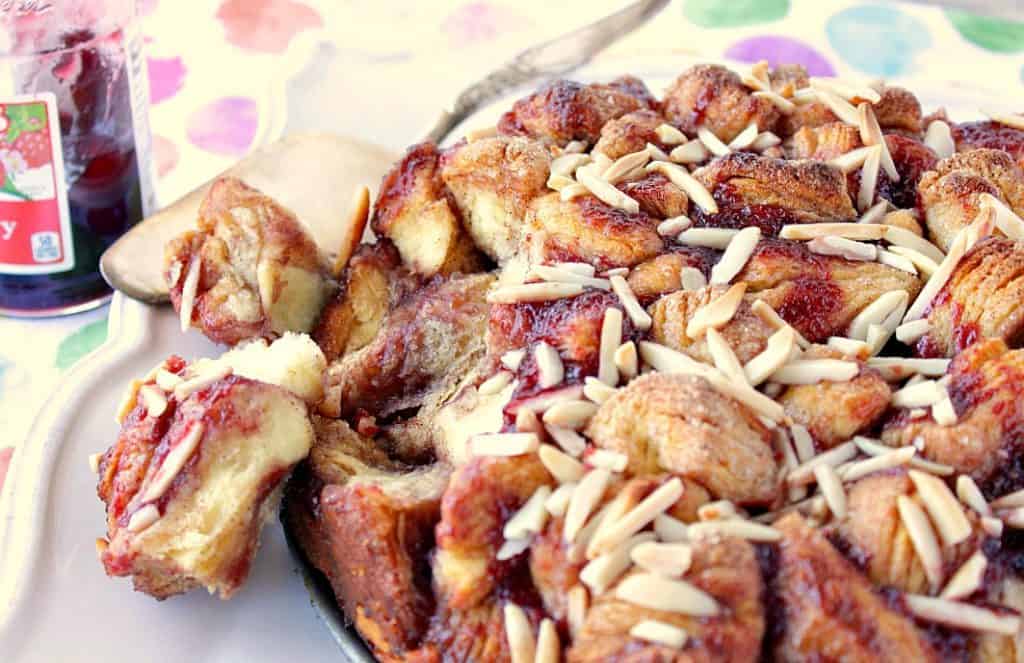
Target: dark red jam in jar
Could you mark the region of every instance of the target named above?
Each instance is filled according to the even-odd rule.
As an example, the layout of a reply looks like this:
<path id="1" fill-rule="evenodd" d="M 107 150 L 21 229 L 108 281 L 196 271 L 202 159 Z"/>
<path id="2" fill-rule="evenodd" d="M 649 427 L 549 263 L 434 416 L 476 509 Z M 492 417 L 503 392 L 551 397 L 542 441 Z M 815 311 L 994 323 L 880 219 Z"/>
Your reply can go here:
<path id="1" fill-rule="evenodd" d="M 103 250 L 152 209 L 153 202 L 148 119 L 148 95 L 133 0 L 0 0 L 0 183 L 0 314 L 41 316 L 75 312 L 104 303 L 111 291 L 99 273 L 98 263 Z"/>

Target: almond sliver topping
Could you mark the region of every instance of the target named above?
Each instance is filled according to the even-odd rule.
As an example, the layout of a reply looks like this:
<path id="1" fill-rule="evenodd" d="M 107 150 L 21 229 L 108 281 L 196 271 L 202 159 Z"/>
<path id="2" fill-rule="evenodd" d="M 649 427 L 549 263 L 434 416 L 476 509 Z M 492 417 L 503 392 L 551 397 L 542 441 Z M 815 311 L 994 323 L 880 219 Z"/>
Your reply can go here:
<path id="1" fill-rule="evenodd" d="M 1003 495 L 990 502 L 991 509 L 1003 509 L 1024 507 L 1024 488 L 1016 491 Z"/>
<path id="2" fill-rule="evenodd" d="M 840 223 L 810 223 L 808 224 L 792 224 L 783 226 L 779 234 L 779 238 L 794 240 L 811 240 L 819 237 L 832 236 L 842 237 L 847 239 L 865 241 L 873 241 L 883 239 L 886 227 L 878 224 Z"/>
<path id="3" fill-rule="evenodd" d="M 606 469 L 613 472 L 619 473 L 623 472 L 628 465 L 628 457 L 624 454 L 604 449 L 596 449 L 586 457 L 586 462 L 592 466 Z"/>
<path id="4" fill-rule="evenodd" d="M 577 432 L 568 428 L 553 425 L 549 425 L 544 427 L 549 435 L 561 449 L 571 456 L 578 457 L 582 454 L 586 447 L 586 440 Z"/>
<path id="5" fill-rule="evenodd" d="M 882 100 L 879 91 L 867 86 L 858 86 L 849 84 L 835 78 L 821 77 L 811 77 L 809 81 L 812 89 L 819 90 L 825 90 L 837 95 L 846 100 L 864 100 L 876 105 Z"/>
<path id="6" fill-rule="evenodd" d="M 907 247 L 894 245 L 889 247 L 888 251 L 899 256 L 907 258 L 925 278 L 930 277 L 938 268 L 938 263 L 919 251 Z"/>
<path id="7" fill-rule="evenodd" d="M 653 322 L 651 317 L 638 301 L 627 281 L 622 276 L 612 276 L 610 279 L 613 292 L 617 295 L 632 323 L 639 330 L 644 331 L 650 328 Z"/>
<path id="8" fill-rule="evenodd" d="M 682 496 L 684 488 L 681 481 L 678 477 L 674 477 L 660 486 L 619 519 L 597 533 L 591 545 L 598 554 L 609 551 L 650 524 L 659 515 L 663 513 L 673 505 Z"/>
<path id="9" fill-rule="evenodd" d="M 788 328 L 795 334 L 796 342 L 801 348 L 808 348 L 811 344 L 794 328 L 789 325 L 766 301 L 760 299 L 753 302 L 751 309 L 757 315 L 767 324 L 777 330 Z"/>
<path id="10" fill-rule="evenodd" d="M 783 536 L 780 531 L 767 525 L 748 520 L 736 519 L 723 519 L 692 523 L 688 525 L 687 530 L 689 537 L 694 540 L 723 537 L 733 537 L 755 542 L 771 542 L 780 540 Z"/>
<path id="11" fill-rule="evenodd" d="M 896 330 L 896 336 L 899 341 L 910 346 L 924 336 L 929 333 L 931 326 L 927 319 L 919 319 L 900 325 Z"/>
<path id="12" fill-rule="evenodd" d="M 613 387 L 619 383 L 619 371 L 615 361 L 616 352 L 622 342 L 623 315 L 621 310 L 609 307 L 605 310 L 603 318 L 600 338 L 598 378 L 601 382 Z M 619 279 L 623 277 L 613 277 Z"/>
<path id="13" fill-rule="evenodd" d="M 904 271 L 916 276 L 919 272 L 918 268 L 910 258 L 888 250 L 879 248 L 877 251 L 877 261 L 881 264 Z"/>
<path id="14" fill-rule="evenodd" d="M 672 236 L 676 236 L 685 230 L 691 227 L 692 221 L 686 216 L 677 216 L 662 221 L 657 227 L 657 231 L 659 235 L 667 237 Z"/>
<path id="15" fill-rule="evenodd" d="M 685 542 L 689 540 L 687 529 L 687 525 L 678 519 L 668 515 L 662 514 L 657 517 L 654 522 L 654 529 L 659 540 L 666 543 Z"/>
<path id="16" fill-rule="evenodd" d="M 751 122 L 748 126 L 729 142 L 727 146 L 730 151 L 735 150 L 742 150 L 750 147 L 757 138 L 759 134 L 759 129 L 756 122 Z"/>
<path id="17" fill-rule="evenodd" d="M 599 596 L 605 593 L 629 568 L 631 564 L 630 554 L 636 545 L 654 541 L 654 533 L 645 533 L 633 537 L 619 544 L 616 548 L 598 556 L 581 569 L 579 578 L 591 591 L 594 596 Z"/>
<path id="18" fill-rule="evenodd" d="M 577 584 L 570 589 L 567 594 L 566 620 L 569 627 L 570 634 L 574 638 L 578 635 L 583 626 L 588 608 L 589 600 L 588 592 L 584 586 Z"/>
<path id="19" fill-rule="evenodd" d="M 893 464 L 886 464 L 884 469 L 905 464 L 939 476 L 951 476 L 955 471 L 952 466 L 941 464 L 926 460 L 915 455 L 916 451 L 913 447 L 891 447 L 880 442 L 863 436 L 854 436 L 853 441 L 863 453 L 873 458 L 890 454 L 902 454 L 892 459 Z M 857 468 L 862 463 L 867 463 L 870 459 L 851 464 L 842 475 L 845 480 L 851 481 L 877 470 L 865 465 L 863 473 L 858 473 Z"/>
<path id="20" fill-rule="evenodd" d="M 882 148 L 876 145 L 870 148 L 871 151 L 866 158 L 861 170 L 861 178 L 857 201 L 857 207 L 859 211 L 864 212 L 873 205 L 876 192 L 878 177 L 880 170 Z"/>
<path id="21" fill-rule="evenodd" d="M 662 144 L 667 145 L 679 145 L 684 143 L 688 140 L 684 133 L 677 128 L 668 124 L 664 123 L 655 128 L 655 133 Z"/>
<path id="22" fill-rule="evenodd" d="M 583 185 L 577 182 L 563 186 L 559 191 L 560 200 L 566 202 L 571 201 L 578 197 L 579 197 L 589 194 L 589 189 Z"/>
<path id="23" fill-rule="evenodd" d="M 557 350 L 549 344 L 543 341 L 534 348 L 534 355 L 538 373 L 538 383 L 541 388 L 548 388 L 561 383 L 564 378 L 564 367 Z"/>
<path id="24" fill-rule="evenodd" d="M 577 184 L 575 180 L 568 176 L 552 174 L 549 177 L 546 183 L 547 187 L 552 190 L 558 191 Z"/>
<path id="25" fill-rule="evenodd" d="M 599 289 L 606 290 L 610 290 L 610 284 L 607 279 L 597 278 L 579 273 L 575 271 L 556 266 L 542 265 L 536 265 L 531 268 L 531 273 L 536 277 L 548 282 L 565 283 L 574 283 Z"/>
<path id="26" fill-rule="evenodd" d="M 886 381 L 898 381 L 916 374 L 928 376 L 942 376 L 946 371 L 950 363 L 950 359 L 924 359 L 893 357 L 872 357 L 867 360 L 868 366 L 880 372 Z"/>
<path id="27" fill-rule="evenodd" d="M 859 223 L 867 223 L 876 224 L 881 222 L 885 217 L 889 210 L 890 204 L 886 199 L 881 199 L 865 211 L 857 221 Z"/>
<path id="28" fill-rule="evenodd" d="M 701 617 L 711 617 L 720 614 L 720 607 L 713 597 L 689 583 L 682 580 L 675 580 L 648 573 L 637 573 L 627 577 L 621 581 L 616 589 L 616 597 L 621 600 L 647 608 Z"/>
<path id="29" fill-rule="evenodd" d="M 645 542 L 634 547 L 631 552 L 632 561 L 646 571 L 667 577 L 681 577 L 689 570 L 692 560 L 692 546 L 685 543 L 671 543 Z"/>
<path id="30" fill-rule="evenodd" d="M 183 378 L 176 374 L 163 369 L 158 369 L 155 374 L 155 381 L 157 385 L 166 392 L 172 392 L 175 387 L 183 381 Z"/>
<path id="31" fill-rule="evenodd" d="M 961 474 L 957 477 L 956 488 L 957 496 L 962 503 L 968 506 L 981 516 L 990 516 L 992 512 L 990 507 L 984 496 L 974 480 L 968 475 Z"/>
<path id="32" fill-rule="evenodd" d="M 567 510 L 563 527 L 563 537 L 566 543 L 573 543 L 589 517 L 603 497 L 611 477 L 611 473 L 606 470 L 598 468 L 590 471 L 582 478 L 574 491 Z"/>
<path id="33" fill-rule="evenodd" d="M 479 385 L 477 392 L 482 395 L 490 395 L 498 393 L 511 383 L 513 375 L 510 371 L 500 371 L 489 378 Z"/>
<path id="34" fill-rule="evenodd" d="M 177 400 L 181 401 L 188 397 L 192 393 L 202 390 L 232 374 L 232 367 L 214 362 L 212 368 L 197 375 L 181 382 L 174 389 L 174 396 Z"/>
<path id="35" fill-rule="evenodd" d="M 832 359 L 811 359 L 803 360 L 799 359 L 786 364 L 770 376 L 773 382 L 790 385 L 799 385 L 814 384 L 821 381 L 838 382 L 845 382 L 853 379 L 858 374 L 860 369 L 857 363 L 844 360 Z"/>
<path id="36" fill-rule="evenodd" d="M 545 507 L 552 516 L 561 517 L 565 515 L 573 493 L 578 484 L 577 482 L 569 482 L 559 485 L 553 492 L 545 503 Z"/>
<path id="37" fill-rule="evenodd" d="M 883 239 L 893 245 L 890 249 L 896 252 L 896 247 L 903 247 L 911 249 L 926 256 L 937 264 L 942 262 L 945 255 L 937 246 L 908 230 L 902 227 L 886 224 L 881 224 L 883 231 Z M 909 257 L 911 254 L 903 254 Z"/>
<path id="38" fill-rule="evenodd" d="M 716 367 L 730 379 L 743 384 L 748 384 L 744 369 L 729 344 L 721 334 L 715 328 L 709 328 L 706 333 L 706 339 L 709 351 Z"/>
<path id="39" fill-rule="evenodd" d="M 816 88 L 818 99 L 826 105 L 842 122 L 856 126 L 859 124 L 859 115 L 857 110 L 850 102 L 836 94 L 831 90 L 823 88 Z"/>
<path id="40" fill-rule="evenodd" d="M 716 156 L 725 156 L 731 152 L 730 148 L 715 134 L 705 127 L 702 126 L 697 128 L 697 137 L 703 144 L 710 153 Z"/>
<path id="41" fill-rule="evenodd" d="M 859 131 L 862 142 L 866 145 L 877 145 L 880 149 L 881 167 L 892 182 L 898 182 L 900 177 L 892 158 L 874 112 L 870 104 L 865 102 L 858 105 L 859 123 Z"/>
<path id="42" fill-rule="evenodd" d="M 789 114 L 795 112 L 797 106 L 793 102 L 770 90 L 759 90 L 754 92 L 752 96 L 766 99 L 776 106 L 777 109 L 784 114 Z"/>
<path id="43" fill-rule="evenodd" d="M 990 110 L 982 109 L 981 112 L 995 122 L 1015 129 L 1024 130 L 1024 115 L 1013 113 L 1005 113 L 995 112 Z"/>
<path id="44" fill-rule="evenodd" d="M 509 602 L 505 604 L 503 613 L 504 619 L 505 632 L 508 644 L 511 663 L 534 663 L 536 652 L 536 644 L 530 622 L 522 608 L 513 603 Z"/>
<path id="45" fill-rule="evenodd" d="M 987 559 L 981 550 L 974 553 L 955 573 L 940 593 L 940 598 L 948 600 L 963 600 L 980 589 L 982 585 L 987 567 Z"/>
<path id="46" fill-rule="evenodd" d="M 700 227 L 702 228 L 690 228 L 684 231 L 677 236 L 677 240 L 679 243 L 691 246 L 697 246 L 722 250 L 726 249 L 738 233 L 738 230 Z"/>
<path id="47" fill-rule="evenodd" d="M 612 164 L 602 175 L 603 179 L 610 184 L 616 184 L 625 178 L 625 176 L 633 171 L 646 165 L 651 159 L 650 153 L 645 147 L 645 149 L 619 157 Z"/>
<path id="48" fill-rule="evenodd" d="M 180 328 L 183 333 L 188 331 L 191 326 L 192 317 L 196 300 L 202 265 L 201 259 L 198 255 L 192 257 L 184 281 L 181 292 L 179 314 Z"/>
<path id="49" fill-rule="evenodd" d="M 959 232 L 950 247 L 950 251 L 942 261 L 936 271 L 923 286 L 917 297 L 904 316 L 903 322 L 909 322 L 921 318 L 929 304 L 945 285 L 966 251 L 967 233 L 969 226 Z"/>
<path id="50" fill-rule="evenodd" d="M 488 293 L 486 298 L 488 303 L 508 304 L 549 301 L 577 296 L 583 293 L 585 289 L 583 285 L 574 283 L 550 282 L 545 282 L 507 285 L 496 288 Z"/>
<path id="51" fill-rule="evenodd" d="M 909 611 L 920 619 L 940 623 L 958 629 L 977 632 L 990 632 L 1012 637 L 1019 632 L 1021 624 L 1020 617 L 1014 614 L 1001 614 L 970 604 L 925 596 L 907 594 L 903 597 Z"/>
<path id="52" fill-rule="evenodd" d="M 549 515 L 545 507 L 546 502 L 552 492 L 549 486 L 543 485 L 538 487 L 525 504 L 507 520 L 503 529 L 503 535 L 505 539 L 520 539 L 532 534 L 536 534 L 543 530 Z"/>
<path id="53" fill-rule="evenodd" d="M 581 479 L 585 471 L 583 466 L 579 461 L 551 445 L 541 444 L 538 450 L 538 456 L 541 462 L 552 476 L 560 483 L 576 482 Z"/>
<path id="54" fill-rule="evenodd" d="M 868 327 L 872 324 L 881 324 L 892 317 L 892 322 L 897 323 L 905 311 L 909 300 L 909 294 L 904 290 L 893 290 L 882 294 L 857 314 L 849 325 L 848 337 L 859 340 L 867 340 Z"/>
<path id="55" fill-rule="evenodd" d="M 873 145 L 864 147 L 857 148 L 833 158 L 827 162 L 829 165 L 838 169 L 845 174 L 850 174 L 863 166 L 868 157 L 874 149 Z"/>
<path id="56" fill-rule="evenodd" d="M 897 499 L 897 508 L 901 521 L 905 528 L 917 555 L 922 564 L 926 577 L 933 588 L 937 588 L 943 580 L 943 563 L 941 550 L 930 522 L 923 509 L 912 499 L 901 494 Z"/>
<path id="57" fill-rule="evenodd" d="M 846 494 L 841 480 L 832 466 L 825 464 L 814 467 L 814 474 L 819 488 L 829 509 L 835 518 L 840 519 L 845 518 L 847 511 L 847 503 Z"/>
<path id="58" fill-rule="evenodd" d="M 577 173 L 577 180 L 591 192 L 597 198 L 608 205 L 622 210 L 629 214 L 639 214 L 639 203 L 619 190 L 607 181 L 596 175 L 581 168 Z"/>
<path id="59" fill-rule="evenodd" d="M 867 459 L 852 463 L 838 473 L 844 482 L 852 482 L 865 476 L 884 470 L 905 465 L 913 461 L 917 450 L 912 447 L 906 447 L 896 448 L 888 452 L 873 456 Z"/>
<path id="60" fill-rule="evenodd" d="M 146 529 L 155 523 L 161 517 L 158 508 L 152 504 L 146 504 L 132 514 L 127 525 L 128 532 L 137 533 Z"/>
<path id="61" fill-rule="evenodd" d="M 558 633 L 553 621 L 549 618 L 544 618 L 540 624 L 538 637 L 536 647 L 536 655 L 533 663 L 559 663 L 562 649 Z"/>
<path id="62" fill-rule="evenodd" d="M 909 475 L 944 545 L 948 547 L 956 545 L 964 541 L 971 535 L 972 529 L 957 499 L 944 481 L 932 475 L 916 470 L 910 470 Z"/>
<path id="63" fill-rule="evenodd" d="M 951 130 L 948 124 L 941 120 L 935 120 L 930 122 L 926 130 L 923 143 L 935 152 L 939 159 L 943 159 L 953 155 L 956 150 L 955 142 L 952 137 Z"/>
<path id="64" fill-rule="evenodd" d="M 712 268 L 710 282 L 712 284 L 728 284 L 746 265 L 761 238 L 761 230 L 754 225 L 743 229 L 733 236 L 717 264 Z"/>
<path id="65" fill-rule="evenodd" d="M 486 433 L 473 436 L 470 442 L 472 454 L 479 456 L 515 456 L 535 452 L 539 446 L 539 437 L 534 433 Z"/>
<path id="66" fill-rule="evenodd" d="M 500 361 L 503 366 L 513 372 L 517 371 L 526 353 L 525 349 L 508 350 L 501 356 Z"/>
<path id="67" fill-rule="evenodd" d="M 924 380 L 903 388 L 893 393 L 891 403 L 894 407 L 903 408 L 928 407 L 944 397 L 945 393 L 943 388 L 935 380 Z"/>
<path id="68" fill-rule="evenodd" d="M 1002 201 L 989 193 L 983 193 L 978 197 L 981 205 L 990 207 L 995 213 L 995 226 L 999 228 L 1007 237 L 1016 241 L 1024 241 L 1024 221 Z"/>
<path id="69" fill-rule="evenodd" d="M 814 468 L 820 464 L 828 464 L 835 467 L 854 458 L 857 454 L 858 450 L 853 442 L 846 442 L 816 456 L 793 469 L 786 477 L 786 481 L 790 486 L 806 485 L 814 481 Z"/>
<path id="70" fill-rule="evenodd" d="M 747 287 L 746 282 L 740 282 L 733 285 L 721 295 L 696 311 L 689 320 L 685 331 L 689 338 L 698 339 L 708 328 L 718 328 L 724 326 L 733 318 L 741 303 Z"/>
<path id="71" fill-rule="evenodd" d="M 781 139 L 775 134 L 768 131 L 760 133 L 753 143 L 752 143 L 749 148 L 757 152 L 761 152 L 782 143 Z"/>
<path id="72" fill-rule="evenodd" d="M 766 380 L 788 362 L 796 345 L 796 334 L 791 327 L 787 326 L 778 330 L 768 338 L 765 350 L 749 360 L 744 367 L 744 373 L 749 384 L 757 386 Z"/>
<path id="73" fill-rule="evenodd" d="M 620 373 L 627 381 L 637 376 L 639 372 L 639 360 L 636 346 L 633 341 L 628 341 L 619 346 L 614 353 L 614 361 Z"/>
<path id="74" fill-rule="evenodd" d="M 630 637 L 674 649 L 683 649 L 688 639 L 688 635 L 685 630 L 677 626 L 656 620 L 644 620 L 631 627 L 629 633 Z"/>
<path id="75" fill-rule="evenodd" d="M 159 417 L 167 410 L 168 402 L 163 392 L 158 388 L 152 385 L 145 385 L 139 388 L 138 395 L 146 406 L 148 417 Z"/>
<path id="76" fill-rule="evenodd" d="M 672 161 L 677 163 L 690 164 L 701 163 L 709 158 L 710 154 L 702 142 L 698 139 L 694 139 L 676 147 L 670 152 L 669 156 Z"/>
<path id="77" fill-rule="evenodd" d="M 597 405 L 589 401 L 583 400 L 573 400 L 558 403 L 547 409 L 542 416 L 542 421 L 546 424 L 572 430 L 582 429 L 597 410 Z"/>
<path id="78" fill-rule="evenodd" d="M 571 179 L 572 176 L 578 168 L 591 162 L 591 156 L 584 154 L 571 154 L 564 154 L 552 160 L 550 168 L 550 172 L 551 176 L 563 176 Z"/>
<path id="79" fill-rule="evenodd" d="M 878 255 L 877 246 L 836 236 L 826 236 L 813 239 L 806 245 L 809 251 L 822 255 L 838 256 L 855 261 L 875 261 Z"/>
<path id="80" fill-rule="evenodd" d="M 680 272 L 680 281 L 683 290 L 688 291 L 699 290 L 707 286 L 707 280 L 702 271 L 694 267 L 683 267 Z"/>
<path id="81" fill-rule="evenodd" d="M 617 390 L 592 376 L 585 377 L 583 391 L 583 395 L 588 399 L 598 404 L 602 404 L 617 392 Z"/>
<path id="82" fill-rule="evenodd" d="M 160 498 L 164 494 L 192 456 L 202 440 L 205 430 L 202 423 L 196 422 L 191 425 L 187 431 L 168 452 L 160 465 L 153 475 L 141 497 L 142 502 L 151 502 Z"/>
<path id="83" fill-rule="evenodd" d="M 719 210 L 717 204 L 709 191 L 684 168 L 675 164 L 661 161 L 657 161 L 647 165 L 647 172 L 658 172 L 665 176 L 676 186 L 685 192 L 690 199 L 707 214 L 717 214 Z"/>

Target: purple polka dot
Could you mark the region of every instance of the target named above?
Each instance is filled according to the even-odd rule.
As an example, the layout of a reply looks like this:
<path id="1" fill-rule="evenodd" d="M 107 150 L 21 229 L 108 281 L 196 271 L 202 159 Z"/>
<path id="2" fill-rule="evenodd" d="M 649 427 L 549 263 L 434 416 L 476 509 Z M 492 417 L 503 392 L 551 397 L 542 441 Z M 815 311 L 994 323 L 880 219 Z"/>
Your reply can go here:
<path id="1" fill-rule="evenodd" d="M 186 73 L 186 69 L 180 57 L 162 58 L 149 57 L 147 61 L 150 86 L 150 104 L 157 104 L 175 95 L 183 86 Z"/>
<path id="2" fill-rule="evenodd" d="M 241 156 L 245 154 L 254 139 L 257 130 L 258 114 L 257 104 L 253 99 L 242 97 L 226 97 L 209 103 L 199 108 L 190 115 L 186 124 L 186 134 L 189 141 L 200 148 L 213 153 L 229 156 Z"/>
<path id="3" fill-rule="evenodd" d="M 744 62 L 755 62 L 766 59 L 773 68 L 779 64 L 795 63 L 803 65 L 811 76 L 835 76 L 836 72 L 826 58 L 818 51 L 805 43 L 790 38 L 779 36 L 757 36 L 738 41 L 725 50 L 725 57 Z"/>

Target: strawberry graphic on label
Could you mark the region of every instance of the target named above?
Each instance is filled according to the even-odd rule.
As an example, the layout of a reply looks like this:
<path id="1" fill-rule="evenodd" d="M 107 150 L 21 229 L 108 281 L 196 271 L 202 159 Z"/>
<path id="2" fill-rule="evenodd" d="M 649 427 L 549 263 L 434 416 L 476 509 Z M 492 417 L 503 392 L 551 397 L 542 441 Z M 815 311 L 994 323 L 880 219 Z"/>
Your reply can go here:
<path id="1" fill-rule="evenodd" d="M 50 148 L 48 138 L 44 132 L 38 131 L 20 133 L 9 146 L 10 150 L 22 156 L 28 168 L 35 168 L 48 164 L 50 160 Z"/>

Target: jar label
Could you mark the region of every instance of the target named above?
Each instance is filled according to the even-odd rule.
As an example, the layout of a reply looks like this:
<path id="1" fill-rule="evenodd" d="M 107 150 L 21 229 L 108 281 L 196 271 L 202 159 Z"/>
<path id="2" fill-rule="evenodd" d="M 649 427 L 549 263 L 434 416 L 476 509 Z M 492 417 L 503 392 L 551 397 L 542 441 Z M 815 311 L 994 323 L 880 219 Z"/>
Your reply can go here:
<path id="1" fill-rule="evenodd" d="M 43 274 L 67 271 L 73 268 L 75 263 L 60 136 L 60 128 L 54 93 L 46 92 L 0 99 L 0 274 Z"/>

